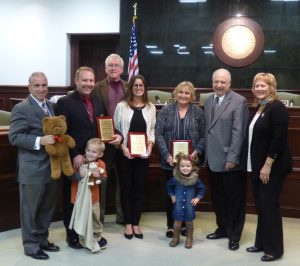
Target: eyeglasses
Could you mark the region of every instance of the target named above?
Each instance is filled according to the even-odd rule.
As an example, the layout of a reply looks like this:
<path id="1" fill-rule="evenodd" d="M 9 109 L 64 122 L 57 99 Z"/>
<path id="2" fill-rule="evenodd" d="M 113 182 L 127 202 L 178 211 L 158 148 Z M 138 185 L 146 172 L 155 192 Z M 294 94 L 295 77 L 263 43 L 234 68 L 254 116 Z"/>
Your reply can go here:
<path id="1" fill-rule="evenodd" d="M 141 87 L 139 88 L 144 88 L 144 84 L 134 84 L 133 87 L 136 88 Z"/>
<path id="2" fill-rule="evenodd" d="M 118 64 L 108 64 L 107 67 L 110 68 L 118 68 L 121 66 Z"/>

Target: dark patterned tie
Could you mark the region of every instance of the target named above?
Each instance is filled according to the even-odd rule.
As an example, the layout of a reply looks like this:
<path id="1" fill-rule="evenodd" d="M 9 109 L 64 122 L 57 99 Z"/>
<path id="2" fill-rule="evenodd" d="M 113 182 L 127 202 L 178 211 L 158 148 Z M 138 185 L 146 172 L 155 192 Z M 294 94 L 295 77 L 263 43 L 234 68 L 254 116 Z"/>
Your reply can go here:
<path id="1" fill-rule="evenodd" d="M 217 97 L 219 96 L 215 97 L 212 110 L 211 115 L 211 123 L 214 119 L 214 117 L 217 112 L 217 110 L 219 107 L 219 97 Z"/>
<path id="2" fill-rule="evenodd" d="M 45 114 L 45 115 L 49 116 L 49 111 L 47 107 L 45 102 L 43 102 L 42 105 L 42 109 Z"/>

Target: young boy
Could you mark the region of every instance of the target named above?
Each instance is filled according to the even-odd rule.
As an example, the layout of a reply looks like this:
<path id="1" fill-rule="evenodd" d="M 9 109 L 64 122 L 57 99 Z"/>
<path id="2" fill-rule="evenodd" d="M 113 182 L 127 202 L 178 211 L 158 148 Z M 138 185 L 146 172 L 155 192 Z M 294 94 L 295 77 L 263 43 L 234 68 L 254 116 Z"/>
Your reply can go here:
<path id="1" fill-rule="evenodd" d="M 92 138 L 87 143 L 85 151 L 85 163 L 80 168 L 77 177 L 80 181 L 72 181 L 71 190 L 71 201 L 74 205 L 73 211 L 69 227 L 71 230 L 73 227 L 79 236 L 80 244 L 94 252 L 98 251 L 106 248 L 107 243 L 106 239 L 102 237 L 103 226 L 100 220 L 99 186 L 97 185 L 89 186 L 90 177 L 91 175 L 100 180 L 107 177 L 105 169 L 105 164 L 100 158 L 103 156 L 105 145 L 99 138 Z M 95 162 L 98 167 L 94 168 Z"/>

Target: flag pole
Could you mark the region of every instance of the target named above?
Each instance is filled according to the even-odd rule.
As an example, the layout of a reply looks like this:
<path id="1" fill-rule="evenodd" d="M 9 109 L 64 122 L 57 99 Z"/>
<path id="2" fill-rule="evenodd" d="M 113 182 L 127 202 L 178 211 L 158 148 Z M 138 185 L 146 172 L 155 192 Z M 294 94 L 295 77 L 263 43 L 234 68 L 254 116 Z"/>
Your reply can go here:
<path id="1" fill-rule="evenodd" d="M 133 10 L 132 25 L 130 41 L 130 52 L 128 66 L 128 81 L 129 81 L 131 77 L 136 75 L 139 73 L 138 60 L 137 49 L 136 30 L 135 25 L 135 21 L 137 18 L 137 2 L 135 2 L 133 6 Z"/>

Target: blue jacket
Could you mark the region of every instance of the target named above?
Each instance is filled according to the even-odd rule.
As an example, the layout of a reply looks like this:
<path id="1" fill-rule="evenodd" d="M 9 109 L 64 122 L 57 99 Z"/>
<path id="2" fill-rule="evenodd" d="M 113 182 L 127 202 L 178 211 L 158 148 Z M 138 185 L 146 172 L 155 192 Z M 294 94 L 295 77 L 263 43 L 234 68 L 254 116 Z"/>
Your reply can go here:
<path id="1" fill-rule="evenodd" d="M 198 175 L 196 172 L 192 172 L 188 178 L 183 176 L 178 172 L 176 168 L 174 170 L 174 177 L 170 179 L 167 183 L 167 191 L 169 196 L 176 196 L 176 201 L 173 207 L 173 216 L 174 220 L 183 221 L 192 221 L 195 217 L 195 208 L 191 202 L 193 198 L 197 197 L 200 199 L 204 198 L 205 187 L 202 181 L 198 179 Z"/>

